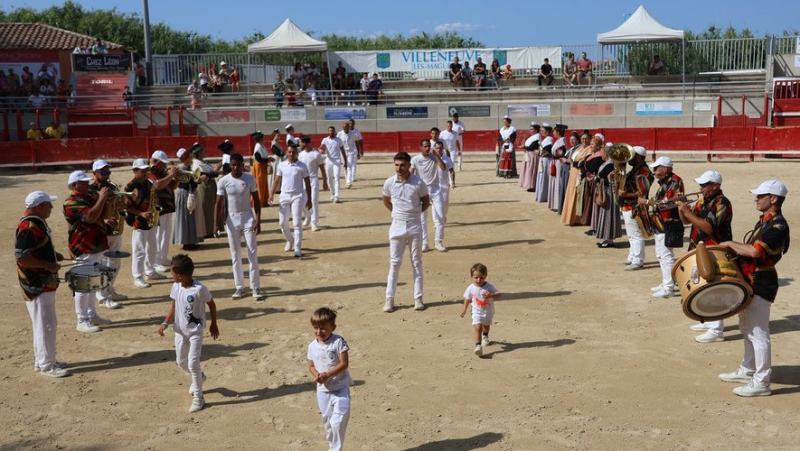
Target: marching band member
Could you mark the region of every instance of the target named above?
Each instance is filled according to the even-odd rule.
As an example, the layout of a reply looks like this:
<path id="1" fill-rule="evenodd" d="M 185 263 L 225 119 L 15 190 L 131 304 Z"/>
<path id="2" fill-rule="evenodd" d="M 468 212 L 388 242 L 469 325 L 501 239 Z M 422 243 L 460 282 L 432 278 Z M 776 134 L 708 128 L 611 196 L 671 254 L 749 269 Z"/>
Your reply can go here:
<path id="1" fill-rule="evenodd" d="M 199 246 L 205 233 L 199 233 L 197 216 L 202 213 L 198 208 L 200 204 L 195 201 L 194 208 L 190 210 L 190 199 L 194 193 L 195 197 L 198 183 L 189 177 L 184 183 L 179 182 L 175 198 L 175 224 L 173 232 L 173 244 L 181 244 L 183 250 L 196 250 Z M 192 159 L 191 154 L 186 148 L 180 148 L 177 153 L 177 156 L 180 161 L 179 170 L 190 171 Z"/>
<path id="2" fill-rule="evenodd" d="M 171 261 L 169 253 L 173 227 L 173 220 L 175 212 L 175 196 L 174 191 L 177 186 L 177 167 L 172 167 L 168 172 L 166 166 L 170 161 L 166 153 L 161 150 L 156 150 L 151 157 L 148 178 L 154 183 L 160 207 L 158 227 L 156 231 L 157 251 L 154 268 L 159 272 L 169 272 Z"/>
<path id="3" fill-rule="evenodd" d="M 324 160 L 321 154 L 318 150 L 311 147 L 311 138 L 304 134 L 301 138 L 301 151 L 298 158 L 308 167 L 311 186 L 311 210 L 304 209 L 304 214 L 305 218 L 304 227 L 311 223 L 311 231 L 319 231 L 318 221 L 319 219 L 319 193 L 320 189 L 319 182 L 319 174 L 321 174 L 323 184 L 322 188 L 323 192 L 328 190 L 327 177 L 324 165 Z"/>
<path id="4" fill-rule="evenodd" d="M 635 156 L 629 163 L 633 168 L 626 173 L 625 182 L 619 188 L 619 196 L 626 232 L 629 238 L 630 248 L 625 271 L 633 271 L 642 268 L 645 256 L 645 244 L 643 235 L 633 215 L 639 197 L 648 199 L 650 187 L 653 181 L 653 175 L 645 162 L 646 150 L 643 146 L 633 146 Z M 649 218 L 642 218 L 648 221 Z"/>
<path id="5" fill-rule="evenodd" d="M 52 212 L 53 204 L 58 199 L 41 191 L 35 191 L 27 195 L 25 202 L 26 210 L 17 227 L 15 242 L 15 254 L 18 278 L 32 323 L 34 355 L 34 370 L 43 375 L 56 378 L 68 376 L 69 372 L 62 368 L 67 364 L 56 361 L 56 344 L 57 320 L 55 306 L 55 292 L 59 284 L 58 273 L 60 266 L 58 262 L 63 260 L 63 255 L 55 251 L 49 228 L 46 222 Z"/>
<path id="6" fill-rule="evenodd" d="M 733 211 L 731 203 L 721 191 L 722 175 L 716 171 L 710 170 L 705 172 L 695 180 L 700 186 L 702 194 L 692 209 L 683 201 L 676 201 L 681 221 L 685 224 L 691 224 L 689 251 L 693 250 L 699 242 L 703 242 L 707 245 L 713 245 L 732 240 L 731 224 Z M 724 340 L 723 334 L 724 326 L 723 320 L 709 321 L 691 326 L 691 330 L 707 332 L 695 337 L 696 342 L 704 343 L 719 342 Z"/>
<path id="7" fill-rule="evenodd" d="M 661 284 L 652 288 L 654 298 L 665 298 L 672 297 L 676 288 L 671 273 L 671 269 L 675 262 L 675 257 L 671 248 L 666 246 L 666 229 L 677 223 L 682 227 L 678 210 L 673 202 L 666 203 L 668 199 L 673 199 L 684 194 L 685 190 L 682 179 L 673 172 L 673 161 L 668 157 L 659 157 L 654 163 L 650 165 L 658 182 L 659 186 L 655 194 L 654 199 L 650 200 L 640 197 L 638 201 L 639 205 L 656 205 L 656 211 L 665 225 L 664 233 L 654 230 L 655 253 L 660 265 L 662 276 Z"/>
<path id="8" fill-rule="evenodd" d="M 153 214 L 154 205 L 151 205 L 151 198 L 157 201 L 157 197 L 152 196 L 153 185 L 148 178 L 149 163 L 144 159 L 138 159 L 133 162 L 132 169 L 135 177 L 125 186 L 125 192 L 134 192 L 134 197 L 126 197 L 125 201 L 128 212 L 125 221 L 133 228 L 132 235 L 132 260 L 131 270 L 135 285 L 139 287 L 146 287 L 151 285 L 144 280 L 144 275 L 151 279 L 162 279 L 166 277 L 156 272 L 155 265 L 157 250 L 157 229 L 150 225 L 150 220 Z"/>
<path id="9" fill-rule="evenodd" d="M 105 226 L 101 218 L 106 203 L 113 194 L 112 190 L 108 187 L 101 188 L 96 198 L 89 194 L 89 183 L 92 179 L 83 171 L 73 171 L 68 178 L 68 185 L 70 192 L 63 206 L 63 213 L 69 225 L 69 245 L 72 258 L 86 264 L 101 263 L 103 252 L 108 249 L 108 243 Z M 96 312 L 95 305 L 96 293 L 92 292 L 88 293 L 75 292 L 74 297 L 78 331 L 90 333 L 100 331 L 99 325 L 111 324 L 111 321 L 100 317 Z"/>
<path id="10" fill-rule="evenodd" d="M 114 283 L 119 272 L 121 259 L 117 258 L 109 258 L 110 266 L 116 270 L 111 274 L 108 287 L 103 290 L 98 298 L 98 304 L 107 308 L 114 309 L 122 307 L 116 302 L 128 299 L 128 297 L 122 294 L 118 294 L 115 289 Z M 92 170 L 95 177 L 94 181 L 89 185 L 89 190 L 92 195 L 97 197 L 100 189 L 107 186 L 116 192 L 117 187 L 110 183 L 111 167 L 105 160 L 95 160 L 92 166 Z M 104 219 L 109 247 L 109 251 L 120 251 L 122 243 L 122 234 L 115 235 L 114 232 L 118 218 L 116 214 L 113 217 Z"/>
<path id="11" fill-rule="evenodd" d="M 756 208 L 761 215 L 753 230 L 746 235 L 745 243 L 724 241 L 720 244 L 738 254 L 743 275 L 753 289 L 754 297 L 751 303 L 739 313 L 739 324 L 744 343 L 744 354 L 740 368 L 730 373 L 719 374 L 719 378 L 724 381 L 747 384 L 732 391 L 741 397 L 770 396 L 771 348 L 769 324 L 770 308 L 776 297 L 779 285 L 779 281 L 775 266 L 788 250 L 790 239 L 789 227 L 782 213 L 781 208 L 788 191 L 784 184 L 776 180 L 768 180 L 750 192 L 755 195 Z"/>
<path id="12" fill-rule="evenodd" d="M 308 167 L 298 160 L 298 148 L 293 144 L 286 149 L 287 159 L 279 164 L 275 179 L 271 191 L 270 203 L 275 193 L 280 191 L 279 223 L 286 242 L 285 251 L 290 252 L 294 248 L 294 256 L 298 258 L 302 256 L 302 220 L 303 204 L 307 210 L 312 208 L 310 178 Z M 293 224 L 294 236 L 292 236 L 289 225 L 290 215 Z M 280 190 L 277 189 L 280 184 Z"/>

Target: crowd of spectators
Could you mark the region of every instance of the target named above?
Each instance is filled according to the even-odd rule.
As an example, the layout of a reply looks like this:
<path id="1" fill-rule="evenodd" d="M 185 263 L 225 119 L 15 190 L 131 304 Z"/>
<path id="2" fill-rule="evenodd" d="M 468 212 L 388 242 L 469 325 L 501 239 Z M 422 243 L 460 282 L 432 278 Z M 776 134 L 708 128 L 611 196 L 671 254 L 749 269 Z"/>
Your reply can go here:
<path id="1" fill-rule="evenodd" d="M 0 68 L 0 108 L 12 110 L 37 109 L 49 107 L 66 107 L 74 103 L 75 95 L 73 86 L 58 78 L 58 72 L 52 63 L 44 63 L 36 73 L 32 73 L 28 66 L 24 66 L 21 73 L 17 74 L 13 67 Z"/>
<path id="2" fill-rule="evenodd" d="M 37 126 L 35 122 L 30 122 L 29 127 L 26 133 L 26 139 L 36 141 L 46 139 L 62 139 L 67 137 L 67 134 L 64 128 L 53 120 L 48 126 L 43 133 Z"/>
<path id="3" fill-rule="evenodd" d="M 306 68 L 299 62 L 295 63 L 293 70 L 285 79 L 281 74 L 277 75 L 272 87 L 274 103 L 277 108 L 309 105 L 342 105 L 351 106 L 373 104 L 377 104 L 383 100 L 383 82 L 376 72 L 371 75 L 367 73 L 356 74 L 348 71 L 340 60 L 335 69 L 330 72 L 327 62 L 323 62 L 319 70 L 314 62 L 309 62 Z"/>

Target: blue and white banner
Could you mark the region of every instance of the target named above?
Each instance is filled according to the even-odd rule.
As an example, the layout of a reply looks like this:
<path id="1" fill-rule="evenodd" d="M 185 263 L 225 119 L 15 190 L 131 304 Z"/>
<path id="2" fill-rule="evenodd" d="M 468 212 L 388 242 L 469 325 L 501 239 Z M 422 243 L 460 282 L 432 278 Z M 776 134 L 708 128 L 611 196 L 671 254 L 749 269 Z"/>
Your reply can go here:
<path id="1" fill-rule="evenodd" d="M 636 115 L 682 115 L 682 102 L 648 102 L 646 103 L 636 103 Z"/>
<path id="2" fill-rule="evenodd" d="M 354 108 L 325 108 L 325 112 L 324 114 L 325 120 L 337 120 L 360 119 L 366 119 L 367 117 L 366 108 Z"/>

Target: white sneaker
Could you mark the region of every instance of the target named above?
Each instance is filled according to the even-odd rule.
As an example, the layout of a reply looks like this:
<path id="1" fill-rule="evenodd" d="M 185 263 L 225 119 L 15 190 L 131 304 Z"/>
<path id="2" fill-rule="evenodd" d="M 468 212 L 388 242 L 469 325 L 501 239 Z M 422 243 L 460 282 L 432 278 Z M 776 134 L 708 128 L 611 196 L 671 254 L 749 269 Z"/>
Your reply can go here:
<path id="1" fill-rule="evenodd" d="M 426 243 L 427 244 L 423 244 L 422 251 L 423 253 L 426 252 L 430 251 L 430 248 L 428 244 Z"/>
<path id="2" fill-rule="evenodd" d="M 458 171 L 461 172 L 462 170 L 462 166 L 460 163 L 458 166 Z"/>
<path id="3" fill-rule="evenodd" d="M 294 256 L 295 258 L 299 258 L 302 257 L 302 253 L 300 249 L 294 251 Z"/>
<path id="4" fill-rule="evenodd" d="M 284 250 L 286 252 L 291 252 L 293 249 L 293 243 L 289 241 L 287 241 L 285 245 Z"/>
<path id="5" fill-rule="evenodd" d="M 42 375 L 54 378 L 60 378 L 68 376 L 71 374 L 68 370 L 62 369 L 56 366 L 52 366 L 49 370 L 43 371 L 39 371 Z"/>
<path id="6" fill-rule="evenodd" d="M 94 315 L 90 320 L 91 324 L 96 325 L 94 326 L 103 325 L 107 325 L 112 324 L 112 320 L 107 319 L 103 318 L 98 315 Z"/>
<path id="7" fill-rule="evenodd" d="M 303 227 L 308 227 L 310 225 L 310 221 L 311 221 L 310 217 L 306 217 L 303 223 Z"/>
<path id="8" fill-rule="evenodd" d="M 62 369 L 66 368 L 68 365 L 68 363 L 59 361 L 56 361 L 53 366 L 57 368 Z M 36 372 L 40 372 L 41 368 L 37 365 L 34 366 L 34 371 Z"/>
<path id="9" fill-rule="evenodd" d="M 729 382 L 738 383 L 748 384 L 752 381 L 753 377 L 752 373 L 748 374 L 748 372 L 740 367 L 734 371 L 729 373 L 725 373 L 719 374 L 719 379 L 725 382 Z"/>
<path id="10" fill-rule="evenodd" d="M 128 296 L 115 292 L 111 295 L 110 299 L 114 301 L 123 301 L 128 300 Z"/>
<path id="11" fill-rule="evenodd" d="M 348 189 L 352 188 L 352 183 L 347 183 L 346 185 L 346 189 Z"/>
<path id="12" fill-rule="evenodd" d="M 739 387 L 733 388 L 733 393 L 739 396 L 746 397 L 769 396 L 772 394 L 771 390 L 769 386 L 764 386 L 752 380 L 747 385 Z"/>
<path id="13" fill-rule="evenodd" d="M 724 337 L 716 334 L 718 333 L 710 330 L 702 334 L 695 337 L 695 341 L 701 343 L 707 343 L 720 342 L 724 341 Z"/>
<path id="14" fill-rule="evenodd" d="M 320 230 L 320 229 L 316 224 L 312 224 L 311 227 L 312 232 L 315 232 Z"/>
<path id="15" fill-rule="evenodd" d="M 635 271 L 641 269 L 643 266 L 644 265 L 640 263 L 636 264 L 632 263 L 625 268 L 625 271 Z"/>
<path id="16" fill-rule="evenodd" d="M 662 285 L 658 285 L 651 288 L 651 292 L 656 292 L 663 291 L 664 288 L 663 283 Z"/>
<path id="17" fill-rule="evenodd" d="M 691 330 L 700 332 L 709 330 L 710 326 L 706 323 L 697 323 L 699 324 L 692 325 L 690 328 Z"/>
<path id="18" fill-rule="evenodd" d="M 425 309 L 425 306 L 423 302 L 422 298 L 416 298 L 414 302 L 415 305 L 414 310 L 419 311 L 421 311 Z"/>
<path id="19" fill-rule="evenodd" d="M 334 197 L 334 203 L 340 203 L 340 201 L 339 197 Z"/>
<path id="20" fill-rule="evenodd" d="M 260 289 L 254 289 L 253 292 L 254 299 L 257 301 L 262 301 L 266 299 L 267 295 Z"/>
<path id="21" fill-rule="evenodd" d="M 383 311 L 387 313 L 390 313 L 394 311 L 394 299 L 392 298 L 387 298 L 383 307 Z"/>
<path id="22" fill-rule="evenodd" d="M 158 264 L 156 264 L 155 266 L 154 264 L 154 269 L 159 272 L 170 272 L 170 268 L 171 267 Z"/>
<path id="23" fill-rule="evenodd" d="M 653 298 L 669 298 L 673 296 L 673 292 L 669 289 L 665 289 L 654 293 L 652 295 Z"/>
<path id="24" fill-rule="evenodd" d="M 76 330 L 80 332 L 89 333 L 99 332 L 100 328 L 90 323 L 81 322 L 77 324 Z"/>
<path id="25" fill-rule="evenodd" d="M 474 353 L 477 356 L 482 356 L 483 353 L 482 346 L 479 344 L 475 346 Z"/>
<path id="26" fill-rule="evenodd" d="M 157 272 L 155 272 L 155 273 L 147 275 L 147 278 L 150 280 L 164 280 L 168 278 L 164 275 Z"/>
<path id="27" fill-rule="evenodd" d="M 117 309 L 121 308 L 120 304 L 119 304 L 109 297 L 108 299 L 100 300 L 99 303 L 102 306 L 109 309 Z"/>
<path id="28" fill-rule="evenodd" d="M 490 345 L 490 341 L 488 337 L 489 336 L 483 335 L 482 338 L 481 344 L 484 348 L 485 347 Z"/>
<path id="29" fill-rule="evenodd" d="M 136 287 L 143 288 L 147 288 L 151 287 L 151 284 L 147 282 L 142 278 L 136 278 L 133 283 Z"/>
<path id="30" fill-rule="evenodd" d="M 332 195 L 331 194 L 330 201 L 333 202 L 336 198 L 336 196 Z"/>
<path id="31" fill-rule="evenodd" d="M 192 385 L 190 385 L 189 392 L 189 394 L 194 396 L 195 394 L 195 387 Z M 202 382 L 205 383 L 207 379 L 206 375 L 204 373 L 201 373 L 202 377 Z M 201 393 L 200 393 L 201 395 L 203 394 Z"/>
<path id="32" fill-rule="evenodd" d="M 436 242 L 435 245 L 435 249 L 440 252 L 445 252 L 447 251 L 446 247 L 441 243 L 443 242 Z"/>
<path id="33" fill-rule="evenodd" d="M 236 300 L 244 298 L 247 294 L 246 290 L 243 288 L 239 289 L 236 289 L 234 293 L 232 294 L 231 299 Z"/>
<path id="34" fill-rule="evenodd" d="M 189 411 L 191 413 L 197 412 L 203 409 L 205 402 L 203 397 L 194 397 L 190 408 Z"/>

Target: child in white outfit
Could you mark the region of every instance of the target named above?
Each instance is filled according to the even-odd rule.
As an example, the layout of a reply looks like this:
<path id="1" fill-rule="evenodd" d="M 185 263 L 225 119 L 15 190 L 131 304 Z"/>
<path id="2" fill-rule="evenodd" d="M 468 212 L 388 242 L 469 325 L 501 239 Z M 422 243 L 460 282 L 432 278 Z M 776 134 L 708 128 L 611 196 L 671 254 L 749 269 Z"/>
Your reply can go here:
<path id="1" fill-rule="evenodd" d="M 490 283 L 485 280 L 488 275 L 488 270 L 486 266 L 480 263 L 477 263 L 470 268 L 470 274 L 474 284 L 468 286 L 464 294 L 464 300 L 463 309 L 460 316 L 464 317 L 470 304 L 472 305 L 472 324 L 474 328 L 475 346 L 474 353 L 478 356 L 483 355 L 483 347 L 490 345 L 489 334 L 490 328 L 494 314 L 494 304 L 493 300 L 501 297 L 499 290 Z"/>
<path id="2" fill-rule="evenodd" d="M 158 331 L 158 335 L 164 336 L 164 332 L 174 317 L 173 329 L 175 334 L 176 364 L 184 371 L 190 374 L 192 379 L 190 390 L 193 400 L 189 412 L 197 412 L 203 408 L 204 402 L 202 385 L 205 379 L 200 367 L 200 358 L 204 329 L 206 321 L 205 314 L 205 303 L 209 306 L 211 321 L 209 329 L 211 336 L 216 340 L 219 335 L 217 324 L 216 307 L 208 288 L 203 285 L 192 277 L 194 266 L 191 258 L 183 254 L 179 254 L 173 257 L 171 265 L 171 272 L 174 282 L 170 296 L 172 300 L 167 316 Z"/>
<path id="3" fill-rule="evenodd" d="M 327 440 L 331 451 L 338 451 L 342 449 L 345 435 L 350 415 L 350 394 L 349 387 L 353 383 L 348 369 L 349 363 L 348 352 L 349 348 L 343 337 L 332 333 L 336 328 L 336 312 L 328 308 L 323 307 L 315 311 L 311 318 L 311 323 L 314 329 L 316 339 L 309 344 L 307 356 L 310 371 L 317 384 L 317 400 L 321 413 Z"/>

